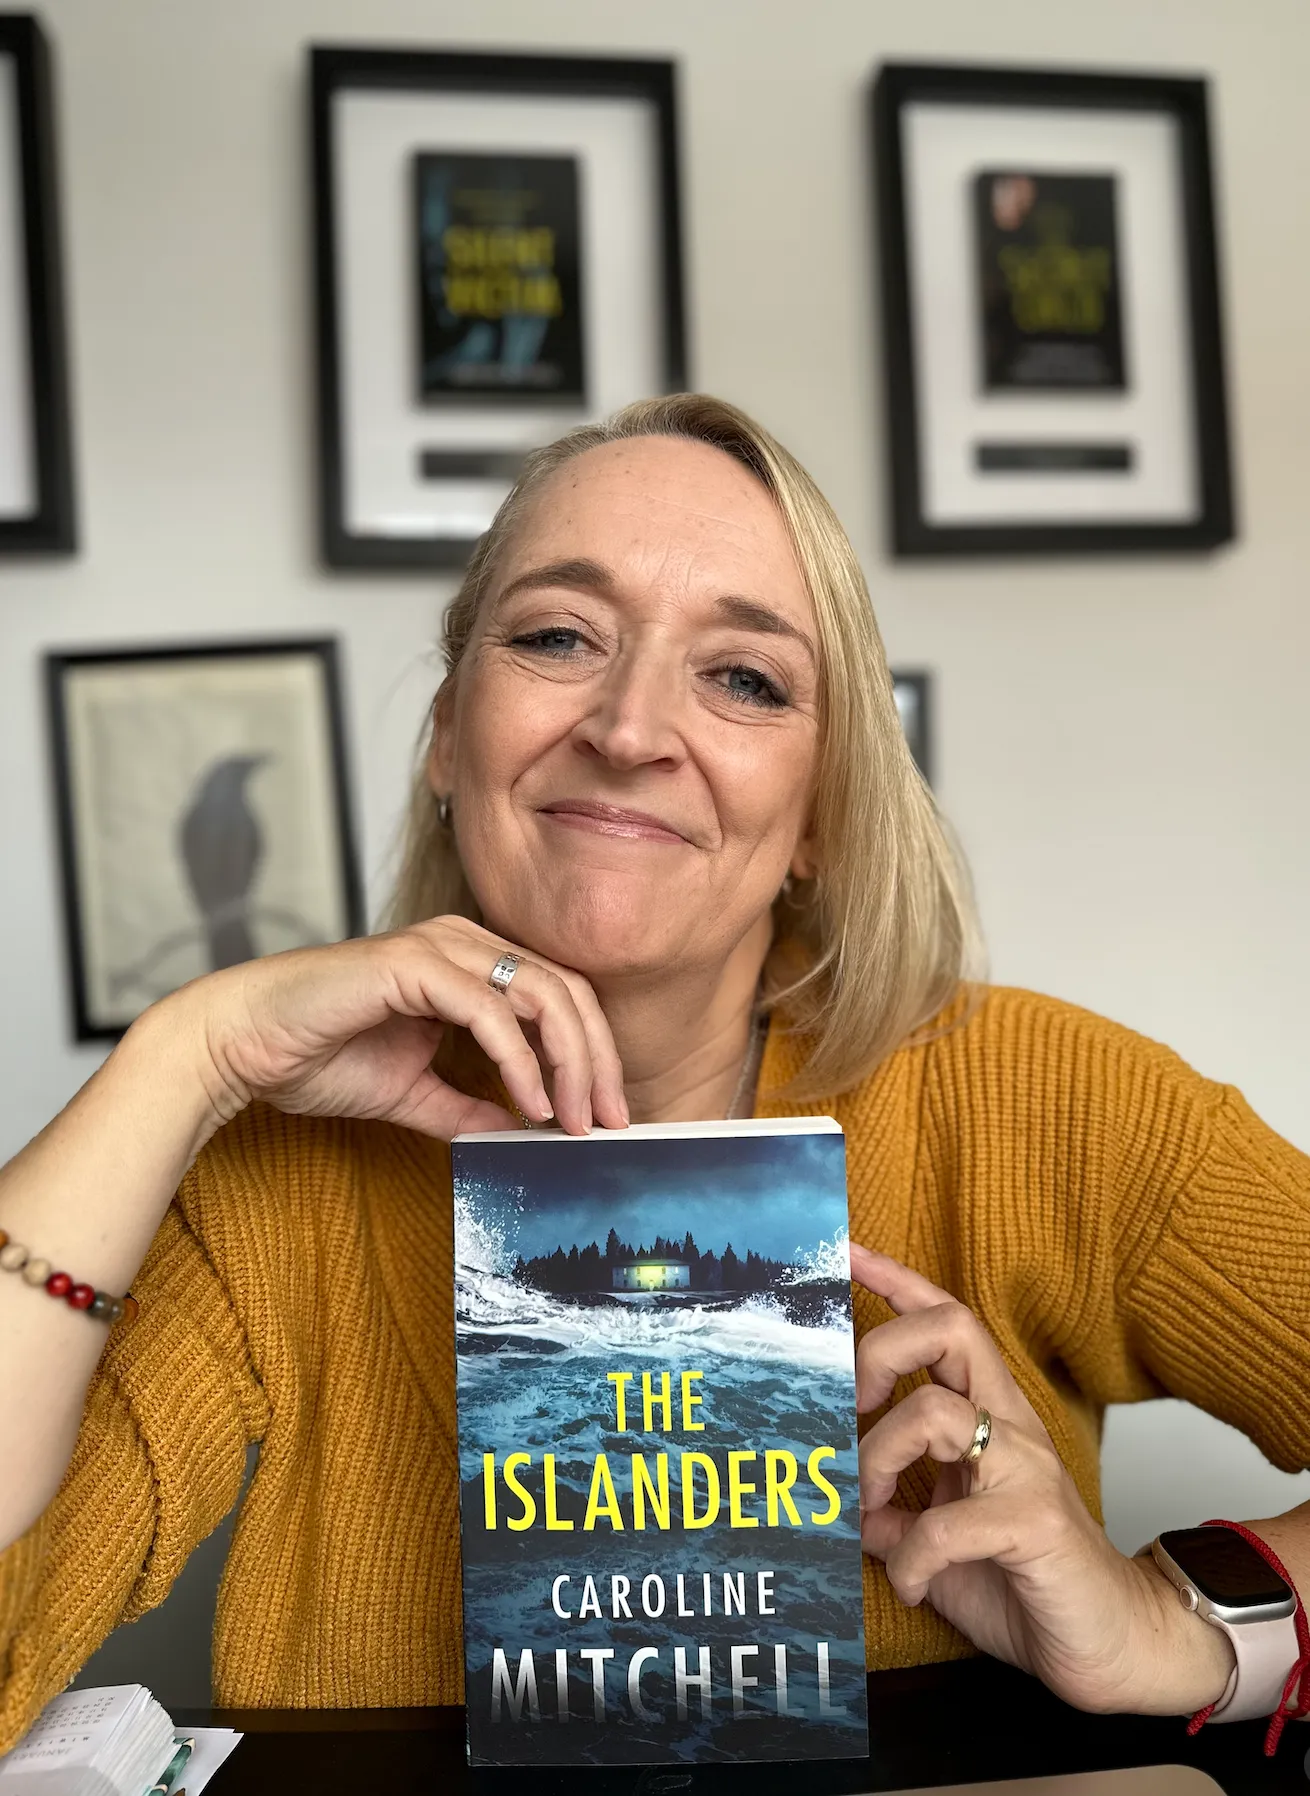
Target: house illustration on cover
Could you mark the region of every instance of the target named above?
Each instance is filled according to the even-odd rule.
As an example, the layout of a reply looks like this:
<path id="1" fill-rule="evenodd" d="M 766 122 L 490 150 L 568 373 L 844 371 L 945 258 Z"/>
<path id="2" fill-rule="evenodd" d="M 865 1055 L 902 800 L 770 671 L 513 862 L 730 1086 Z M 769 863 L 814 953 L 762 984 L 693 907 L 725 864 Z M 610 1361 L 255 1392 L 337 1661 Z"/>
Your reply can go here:
<path id="1" fill-rule="evenodd" d="M 612 1284 L 615 1289 L 642 1291 L 690 1287 L 690 1269 L 686 1263 L 667 1259 L 646 1258 L 615 1264 L 612 1269 Z"/>

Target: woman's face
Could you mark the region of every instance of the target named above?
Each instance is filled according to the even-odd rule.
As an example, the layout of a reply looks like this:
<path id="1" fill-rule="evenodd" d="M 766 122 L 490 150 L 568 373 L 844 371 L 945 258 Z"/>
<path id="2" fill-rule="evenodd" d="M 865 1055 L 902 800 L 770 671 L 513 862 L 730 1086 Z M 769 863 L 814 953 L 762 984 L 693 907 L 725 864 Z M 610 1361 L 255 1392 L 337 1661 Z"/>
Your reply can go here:
<path id="1" fill-rule="evenodd" d="M 813 611 L 781 517 L 763 487 L 727 454 L 703 445 L 653 436 L 589 450 L 552 474 L 510 544 L 438 723 L 431 765 L 433 789 L 451 795 L 461 859 L 488 928 L 594 978 L 721 967 L 753 931 L 767 943 L 768 912 L 787 871 L 811 872 L 807 829 L 817 754 L 818 642 Z"/>

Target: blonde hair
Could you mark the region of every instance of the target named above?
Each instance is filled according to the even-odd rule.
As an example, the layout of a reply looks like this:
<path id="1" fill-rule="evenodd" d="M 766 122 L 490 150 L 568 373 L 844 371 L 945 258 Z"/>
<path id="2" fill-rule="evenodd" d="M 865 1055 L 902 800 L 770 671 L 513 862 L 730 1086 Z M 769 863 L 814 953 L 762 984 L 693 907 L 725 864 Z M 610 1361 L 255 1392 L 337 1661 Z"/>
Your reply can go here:
<path id="1" fill-rule="evenodd" d="M 808 1039 L 804 1070 L 786 1094 L 797 1099 L 847 1090 L 940 1014 L 968 976 L 979 939 L 967 873 L 910 754 L 897 712 L 888 666 L 863 573 L 836 515 L 807 472 L 773 437 L 734 406 L 703 394 L 677 394 L 630 404 L 603 422 L 583 425 L 526 457 L 520 476 L 476 547 L 443 623 L 446 682 L 454 679 L 507 545 L 546 480 L 563 464 L 595 447 L 652 435 L 715 446 L 751 472 L 771 495 L 786 525 L 817 619 L 821 662 L 820 739 L 814 819 L 819 872 L 780 894 L 774 906 L 775 941 L 765 969 L 762 1002 Z M 387 919 L 391 928 L 441 914 L 479 915 L 454 843 L 420 764 L 403 835 L 398 878 Z"/>

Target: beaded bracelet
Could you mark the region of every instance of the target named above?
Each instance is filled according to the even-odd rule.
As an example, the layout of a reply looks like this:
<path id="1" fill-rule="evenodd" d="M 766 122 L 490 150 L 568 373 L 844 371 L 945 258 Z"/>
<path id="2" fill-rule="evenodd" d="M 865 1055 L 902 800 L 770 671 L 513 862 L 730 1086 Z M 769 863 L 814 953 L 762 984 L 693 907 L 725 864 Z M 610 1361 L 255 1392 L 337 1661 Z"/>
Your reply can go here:
<path id="1" fill-rule="evenodd" d="M 49 1260 L 32 1257 L 27 1248 L 12 1240 L 5 1229 L 0 1228 L 0 1270 L 19 1273 L 31 1287 L 43 1287 L 50 1296 L 63 1299 L 72 1308 L 112 1326 L 121 1319 L 134 1320 L 138 1313 L 138 1304 L 130 1294 L 120 1298 L 73 1280 L 69 1274 L 54 1270 Z"/>

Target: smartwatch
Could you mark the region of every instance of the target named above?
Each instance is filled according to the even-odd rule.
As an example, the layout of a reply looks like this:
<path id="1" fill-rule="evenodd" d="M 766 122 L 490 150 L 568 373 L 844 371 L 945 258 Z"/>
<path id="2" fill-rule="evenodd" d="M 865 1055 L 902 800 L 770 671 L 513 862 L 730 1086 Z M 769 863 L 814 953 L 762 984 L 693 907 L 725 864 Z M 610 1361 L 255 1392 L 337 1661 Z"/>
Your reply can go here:
<path id="1" fill-rule="evenodd" d="M 1238 1721 L 1271 1716 L 1279 1711 L 1287 1678 L 1300 1655 L 1295 1622 L 1297 1599 L 1294 1591 L 1248 1542 L 1229 1528 L 1205 1526 L 1165 1532 L 1152 1541 L 1150 1551 L 1157 1565 L 1177 1590 L 1182 1606 L 1223 1631 L 1232 1643 L 1237 1662 L 1209 1719 L 1216 1721 Z"/>

